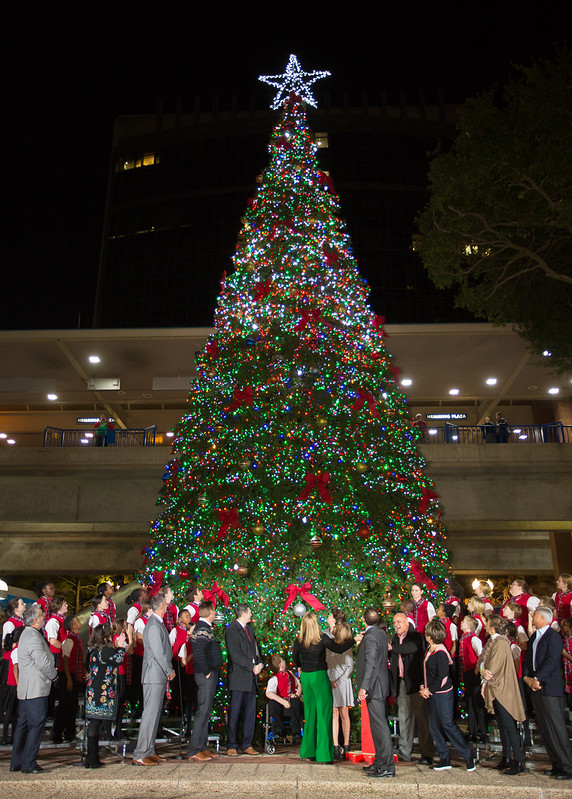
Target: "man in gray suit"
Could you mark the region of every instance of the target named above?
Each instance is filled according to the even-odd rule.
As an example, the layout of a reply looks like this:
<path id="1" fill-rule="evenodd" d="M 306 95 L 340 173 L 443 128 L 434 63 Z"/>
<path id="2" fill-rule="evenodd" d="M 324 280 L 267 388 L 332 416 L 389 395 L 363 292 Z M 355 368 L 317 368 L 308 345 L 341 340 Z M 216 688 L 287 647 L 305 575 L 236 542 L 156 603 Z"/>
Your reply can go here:
<path id="1" fill-rule="evenodd" d="M 163 759 L 155 753 L 155 740 L 165 699 L 167 682 L 173 679 L 175 675 L 172 665 L 172 650 L 167 629 L 162 622 L 168 605 L 167 592 L 172 596 L 170 589 L 164 588 L 150 599 L 152 613 L 146 624 L 143 636 L 144 653 L 142 668 L 142 678 L 144 701 L 144 706 L 137 743 L 133 757 L 133 765 L 150 766 L 158 765 Z"/>
<path id="2" fill-rule="evenodd" d="M 20 638 L 18 649 L 18 658 L 19 678 L 17 692 L 19 703 L 19 717 L 13 741 L 10 771 L 21 771 L 25 773 L 38 773 L 44 770 L 37 763 L 36 759 L 44 730 L 48 707 L 48 699 L 53 681 L 57 679 L 57 671 L 54 664 L 54 659 L 41 632 L 44 622 L 44 614 L 39 604 L 34 604 L 27 606 L 23 616 L 25 628 Z"/>
<path id="3" fill-rule="evenodd" d="M 385 632 L 378 627 L 380 619 L 379 614 L 374 607 L 366 607 L 363 616 L 366 627 L 358 650 L 356 662 L 356 683 L 358 687 L 358 701 L 366 701 L 369 716 L 371 732 L 375 750 L 375 760 L 369 767 L 363 767 L 369 777 L 395 777 L 395 768 L 391 738 L 386 717 L 385 705 L 389 690 L 388 668 L 387 664 L 388 652 L 388 641 Z"/>

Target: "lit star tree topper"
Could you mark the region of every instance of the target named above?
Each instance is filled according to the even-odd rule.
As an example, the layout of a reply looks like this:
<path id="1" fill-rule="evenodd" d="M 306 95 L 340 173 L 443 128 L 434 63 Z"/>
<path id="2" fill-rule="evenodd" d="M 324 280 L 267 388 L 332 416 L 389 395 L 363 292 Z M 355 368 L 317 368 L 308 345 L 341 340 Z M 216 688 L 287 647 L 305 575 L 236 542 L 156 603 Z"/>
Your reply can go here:
<path id="1" fill-rule="evenodd" d="M 330 76 L 330 71 L 318 71 L 306 72 L 301 69 L 300 64 L 296 56 L 291 54 L 284 74 L 279 75 L 267 76 L 259 76 L 259 80 L 264 82 L 279 89 L 270 107 L 275 110 L 279 108 L 291 92 L 293 92 L 302 99 L 303 102 L 313 107 L 317 107 L 317 103 L 310 89 L 311 85 L 318 80 Z"/>

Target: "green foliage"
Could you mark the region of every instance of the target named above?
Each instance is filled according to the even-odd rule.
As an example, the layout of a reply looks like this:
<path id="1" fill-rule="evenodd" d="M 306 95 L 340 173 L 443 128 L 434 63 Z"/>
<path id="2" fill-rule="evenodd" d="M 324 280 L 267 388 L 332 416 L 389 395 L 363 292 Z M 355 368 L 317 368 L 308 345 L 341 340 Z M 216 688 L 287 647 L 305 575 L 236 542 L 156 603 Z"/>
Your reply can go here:
<path id="1" fill-rule="evenodd" d="M 430 276 L 438 287 L 457 287 L 457 304 L 495 323 L 513 323 L 538 354 L 547 349 L 552 352 L 552 364 L 563 370 L 572 366 L 572 53 L 561 50 L 553 61 L 541 61 L 527 68 L 518 66 L 504 88 L 496 87 L 468 101 L 461 108 L 457 137 L 449 151 L 436 153 L 429 172 L 431 199 L 417 221 L 421 237 L 417 248 Z"/>

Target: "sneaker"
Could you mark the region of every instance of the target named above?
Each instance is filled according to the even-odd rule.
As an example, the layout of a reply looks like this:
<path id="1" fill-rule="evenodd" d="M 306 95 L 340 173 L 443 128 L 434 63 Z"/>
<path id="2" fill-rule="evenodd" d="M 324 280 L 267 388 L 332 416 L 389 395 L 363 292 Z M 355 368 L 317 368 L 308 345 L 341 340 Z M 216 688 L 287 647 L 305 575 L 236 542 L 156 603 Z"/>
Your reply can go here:
<path id="1" fill-rule="evenodd" d="M 446 770 L 450 770 L 451 769 L 451 765 L 449 760 L 446 760 L 440 759 L 437 764 L 433 766 L 433 770 L 438 771 Z"/>
<path id="2" fill-rule="evenodd" d="M 465 761 L 466 763 L 466 768 L 467 772 L 471 772 L 476 770 L 476 766 L 473 758 L 471 757 Z"/>

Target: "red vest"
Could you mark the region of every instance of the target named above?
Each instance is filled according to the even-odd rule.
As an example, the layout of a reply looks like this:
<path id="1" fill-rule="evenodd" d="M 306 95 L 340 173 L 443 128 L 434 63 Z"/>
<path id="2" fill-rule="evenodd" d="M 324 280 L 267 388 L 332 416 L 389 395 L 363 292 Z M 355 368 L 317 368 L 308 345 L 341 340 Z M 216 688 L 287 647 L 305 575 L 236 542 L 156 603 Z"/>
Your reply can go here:
<path id="1" fill-rule="evenodd" d="M 559 622 L 565 619 L 571 618 L 572 590 L 566 590 L 565 592 L 559 591 L 555 595 L 554 599 L 556 607 L 556 617 Z"/>
<path id="2" fill-rule="evenodd" d="M 114 622 L 116 618 L 116 607 L 113 601 L 110 598 L 108 601 L 108 610 L 105 612 L 108 618 L 110 624 Z"/>
<path id="3" fill-rule="evenodd" d="M 423 635 L 426 626 L 429 620 L 428 612 L 427 608 L 428 604 L 428 599 L 422 599 L 419 605 L 415 603 L 414 617 L 416 630 Z"/>
<path id="4" fill-rule="evenodd" d="M 90 629 L 95 629 L 98 625 L 105 624 L 109 624 L 109 619 L 107 611 L 94 611 L 90 617 L 90 622 L 93 617 L 97 617 L 97 624 L 89 624 Z"/>
<path id="5" fill-rule="evenodd" d="M 83 660 L 83 645 L 80 637 L 76 634 L 69 632 L 66 640 L 69 639 L 73 641 L 72 648 L 69 655 L 69 668 L 71 673 L 75 678 L 76 682 L 83 682 L 83 671 L 84 667 Z M 59 659 L 58 668 L 58 672 L 64 672 L 63 665 L 63 657 Z"/>
<path id="6" fill-rule="evenodd" d="M 472 632 L 463 634 L 460 641 L 459 654 L 461 662 L 461 668 L 462 672 L 473 670 L 476 665 L 478 658 L 472 646 L 472 638 L 478 637 Z"/>
<path id="7" fill-rule="evenodd" d="M 22 618 L 16 616 L 12 616 L 4 623 L 11 622 L 14 626 L 14 628 L 23 627 L 23 622 Z M 3 659 L 10 660 L 11 650 L 3 652 Z"/>
<path id="8" fill-rule="evenodd" d="M 452 647 L 452 642 L 453 644 L 451 633 L 451 625 L 453 624 L 452 619 L 446 618 L 441 620 L 445 628 L 446 635 L 445 639 L 444 644 L 448 651 L 451 653 Z"/>
<path id="9" fill-rule="evenodd" d="M 481 629 L 477 634 L 483 645 L 484 646 L 486 644 L 487 640 L 484 624 L 485 618 L 481 615 L 476 613 L 472 613 L 473 617 L 481 623 Z"/>
<path id="10" fill-rule="evenodd" d="M 522 609 L 522 613 L 519 619 L 514 621 L 516 621 L 521 624 L 525 631 L 528 629 L 529 613 L 527 606 L 528 601 L 532 595 L 523 593 L 515 597 L 509 597 L 503 604 L 501 608 L 500 615 L 503 616 L 503 608 L 510 602 L 516 602 Z"/>
<path id="11" fill-rule="evenodd" d="M 293 675 L 290 671 L 276 672 L 277 682 L 277 694 L 282 698 L 288 699 L 290 695 L 296 693 L 296 681 Z"/>
<path id="12" fill-rule="evenodd" d="M 41 596 L 37 601 L 37 604 L 41 607 L 47 620 L 47 618 L 49 615 L 49 606 L 51 599 L 45 596 Z"/>
<path id="13" fill-rule="evenodd" d="M 144 647 L 142 643 L 140 643 L 136 640 L 133 654 L 143 657 L 144 653 Z M 142 616 L 141 619 L 145 626 L 149 618 L 146 616 Z"/>
<path id="14" fill-rule="evenodd" d="M 59 625 L 57 635 L 57 640 L 61 643 L 66 640 L 67 636 L 67 632 L 64 627 L 64 616 L 59 613 L 51 614 L 49 619 L 47 621 L 54 619 L 56 619 L 59 621 Z M 54 654 L 61 654 L 61 648 L 54 647 L 53 645 L 49 644 L 50 651 Z"/>
<path id="15" fill-rule="evenodd" d="M 186 627 L 177 626 L 175 642 L 173 646 L 173 656 L 178 658 L 182 646 L 186 644 L 186 655 L 185 674 L 194 674 L 194 663 L 192 655 L 192 645 Z"/>
<path id="16" fill-rule="evenodd" d="M 17 685 L 14 672 L 14 664 L 10 656 L 9 662 L 7 680 L 6 684 L 9 686 L 13 686 L 16 687 Z"/>
<path id="17" fill-rule="evenodd" d="M 167 607 L 166 612 L 163 617 L 163 622 L 165 626 L 169 632 L 174 629 L 177 623 L 177 609 L 175 604 L 172 601 Z"/>

